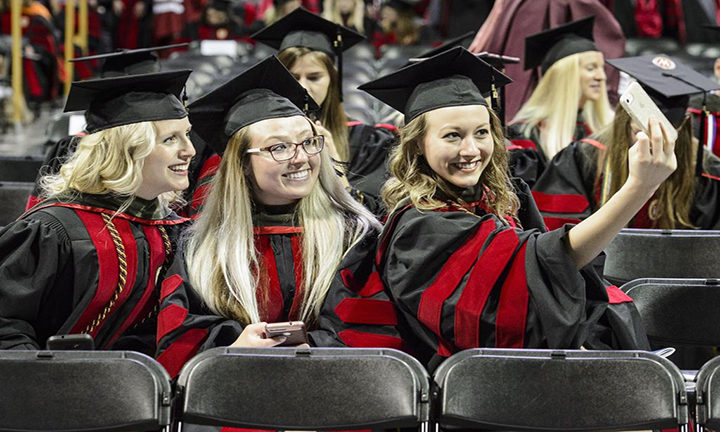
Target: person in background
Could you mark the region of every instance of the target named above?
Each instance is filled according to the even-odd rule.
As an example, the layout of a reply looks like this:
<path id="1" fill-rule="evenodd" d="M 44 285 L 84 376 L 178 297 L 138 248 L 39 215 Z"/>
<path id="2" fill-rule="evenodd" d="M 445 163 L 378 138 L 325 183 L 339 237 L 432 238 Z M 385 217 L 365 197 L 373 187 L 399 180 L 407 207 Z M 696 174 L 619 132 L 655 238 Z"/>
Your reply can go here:
<path id="1" fill-rule="evenodd" d="M 158 331 L 158 359 L 174 377 L 185 362 L 198 352 L 218 346 L 265 347 L 278 345 L 282 339 L 263 339 L 265 323 L 301 320 L 308 326 L 311 346 L 402 346 L 395 329 L 397 317 L 393 306 L 372 275 L 375 243 L 381 225 L 368 211 L 351 197 L 334 171 L 323 137 L 302 111 L 317 108 L 307 92 L 275 57 L 271 57 L 190 104 L 190 115 L 199 136 L 212 145 L 222 158 L 203 209 L 184 241 L 163 285 Z"/>
<path id="2" fill-rule="evenodd" d="M 530 36 L 526 40 L 525 69 L 541 67 L 542 77 L 529 99 L 521 108 L 510 123 L 508 137 L 512 143 L 510 147 L 510 168 L 514 175 L 520 177 L 532 187 L 550 159 L 560 150 L 575 140 L 581 139 L 609 123 L 612 119 L 612 111 L 608 101 L 605 84 L 604 57 L 592 40 L 594 18 L 590 17 Z"/>
<path id="3" fill-rule="evenodd" d="M 423 24 L 421 19 L 417 14 L 414 9 L 417 2 L 410 0 L 384 0 L 381 6 L 378 22 L 380 28 L 378 32 L 373 36 L 372 43 L 378 49 L 385 45 L 415 45 L 419 44 L 428 45 L 440 39 L 429 26 Z"/>
<path id="4" fill-rule="evenodd" d="M 171 204 L 188 185 L 188 168 L 195 151 L 188 137 L 191 128 L 186 109 L 179 98 L 190 70 L 73 82 L 64 110 L 71 111 L 85 109 L 88 134 L 81 139 L 76 150 L 56 174 L 41 179 L 42 193 L 40 202 L 0 232 L 0 349 L 44 349 L 50 336 L 83 333 L 91 336 L 97 349 L 131 350 L 154 354 L 159 284 L 172 258 L 178 232 L 186 221 L 170 210 Z"/>
<path id="5" fill-rule="evenodd" d="M 353 30 L 367 37 L 372 37 L 378 29 L 378 24 L 374 19 L 366 14 L 365 2 L 362 0 L 324 0 L 324 4 L 322 16 L 328 20 Z"/>
<path id="6" fill-rule="evenodd" d="M 674 142 L 664 139 L 660 124 L 652 123 L 650 134 L 640 133 L 629 153 L 630 176 L 619 192 L 596 214 L 579 224 L 544 233 L 535 229 L 524 230 L 515 214 L 520 204 L 509 179 L 504 138 L 499 120 L 483 97 L 493 83 L 501 87 L 511 80 L 463 48 L 458 47 L 363 85 L 362 89 L 404 113 L 406 122 L 390 162 L 391 178 L 383 189 L 383 197 L 390 212 L 380 239 L 379 274 L 400 313 L 400 332 L 405 342 L 431 371 L 445 358 L 462 349 L 477 347 L 586 349 L 648 349 L 648 342 L 633 302 L 616 287 L 608 286 L 589 265 L 675 168 Z"/>
<path id="7" fill-rule="evenodd" d="M 690 94 L 716 89 L 720 86 L 688 67 L 664 55 L 649 55 L 607 61 L 612 65 L 636 78 L 677 130 L 678 136 L 675 147 L 678 169 L 660 185 L 649 201 L 635 214 L 627 225 L 632 228 L 687 229 L 720 229 L 720 159 L 708 152 L 693 139 L 693 121 L 686 111 Z M 642 128 L 634 122 L 623 106 L 617 106 L 614 122 L 597 134 L 575 142 L 558 153 L 551 161 L 533 189 L 533 194 L 549 228 L 558 227 L 565 223 L 576 223 L 585 219 L 609 203 L 629 176 L 629 168 L 626 155 Z"/>

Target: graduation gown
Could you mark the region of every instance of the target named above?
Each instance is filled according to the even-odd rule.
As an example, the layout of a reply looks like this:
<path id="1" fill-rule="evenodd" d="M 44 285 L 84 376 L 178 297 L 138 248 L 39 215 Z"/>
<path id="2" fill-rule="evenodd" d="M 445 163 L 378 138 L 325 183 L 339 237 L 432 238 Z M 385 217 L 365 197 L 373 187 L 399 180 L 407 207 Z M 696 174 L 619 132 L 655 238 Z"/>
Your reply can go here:
<path id="1" fill-rule="evenodd" d="M 46 200 L 0 231 L 0 349 L 44 349 L 48 337 L 58 334 L 87 333 L 94 337 L 96 349 L 114 349 L 135 350 L 152 355 L 155 349 L 154 333 L 159 291 L 156 286 L 170 261 L 178 231 L 186 220 L 161 210 L 157 200 L 149 201 L 136 198 L 125 212 L 115 214 L 122 200 L 105 195 L 81 194 L 75 198 L 62 201 Z"/>
<path id="2" fill-rule="evenodd" d="M 62 165 L 73 153 L 81 136 L 66 136 L 53 144 L 46 153 L 43 164 L 37 175 L 34 186 L 25 209 L 28 210 L 36 205 L 40 200 L 41 189 L 40 186 L 40 179 L 46 175 L 53 175 L 58 173 Z"/>
<path id="3" fill-rule="evenodd" d="M 314 346 L 384 347 L 401 348 L 402 344 L 397 331 L 397 315 L 394 306 L 385 293 L 373 265 L 376 237 L 372 235 L 362 241 L 347 253 L 328 292 L 317 323 L 309 329 L 309 343 Z M 157 358 L 174 378 L 184 364 L 197 353 L 215 347 L 232 345 L 242 332 L 244 326 L 235 320 L 216 315 L 208 309 L 189 280 L 183 252 L 178 255 L 161 287 L 161 304 L 157 331 L 158 349 Z M 267 322 L 298 321 L 303 293 L 302 254 L 301 250 L 303 229 L 294 223 L 292 213 L 259 213 L 255 215 L 255 242 L 262 267 L 267 271 L 267 288 L 258 294 L 262 320 Z"/>
<path id="4" fill-rule="evenodd" d="M 596 180 L 598 152 L 605 146 L 594 140 L 587 139 L 573 143 L 555 156 L 535 185 L 532 192 L 547 226 L 551 229 L 561 226 L 566 223 L 576 223 L 588 217 L 599 208 L 601 177 Z M 705 173 L 697 179 L 695 197 L 691 208 L 690 219 L 691 223 L 700 229 L 711 230 L 720 229 L 720 159 L 711 155 L 705 162 Z M 648 215 L 650 199 L 629 224 L 629 228 L 656 228 Z"/>
<path id="5" fill-rule="evenodd" d="M 462 207 L 454 203 L 433 211 L 421 211 L 408 203 L 390 215 L 381 239 L 378 255 L 379 271 L 384 284 L 399 310 L 400 331 L 405 342 L 422 362 L 432 370 L 445 358 L 463 349 L 476 347 L 590 349 L 647 349 L 648 343 L 631 299 L 601 279 L 590 265 L 579 271 L 566 251 L 565 238 L 570 227 L 545 233 L 535 229 L 524 231 L 512 227 L 474 204 Z"/>
<path id="6" fill-rule="evenodd" d="M 509 165 L 512 175 L 521 178 L 532 188 L 537 180 L 543 172 L 548 163 L 548 158 L 545 154 L 540 143 L 540 132 L 539 128 L 535 127 L 531 129 L 529 134 L 523 133 L 524 123 L 520 122 L 508 126 L 508 132 L 507 137 L 510 142 L 506 149 L 509 151 Z M 592 133 L 590 127 L 585 123 L 581 113 L 579 111 L 573 136 L 573 140 L 579 140 L 588 136 Z"/>

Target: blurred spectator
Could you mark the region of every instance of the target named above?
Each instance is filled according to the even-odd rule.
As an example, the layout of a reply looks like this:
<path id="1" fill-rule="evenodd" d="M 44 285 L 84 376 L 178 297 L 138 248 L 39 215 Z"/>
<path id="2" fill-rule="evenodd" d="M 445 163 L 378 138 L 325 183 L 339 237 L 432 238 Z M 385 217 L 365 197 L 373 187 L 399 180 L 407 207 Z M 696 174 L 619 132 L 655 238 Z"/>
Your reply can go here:
<path id="1" fill-rule="evenodd" d="M 373 39 L 373 44 L 377 47 L 387 44 L 407 45 L 424 44 L 429 44 L 438 39 L 429 27 L 425 25 L 414 9 L 416 2 L 411 0 L 387 0 L 381 5 L 379 23 L 380 31 L 376 33 Z"/>
<path id="2" fill-rule="evenodd" d="M 233 8 L 231 0 L 211 0 L 206 6 L 199 22 L 198 23 L 186 25 L 184 35 L 186 39 L 190 41 L 197 40 L 239 40 L 247 37 L 250 33 L 245 24 L 244 18 L 241 14 L 247 14 L 246 10 L 242 9 L 238 11 L 237 8 Z M 254 13 L 252 17 L 254 20 Z"/>
<path id="3" fill-rule="evenodd" d="M 484 22 L 493 6 L 494 0 L 431 0 L 427 12 L 427 18 L 428 24 L 444 38 L 451 38 L 458 37 L 470 30 L 477 30 L 480 23 Z"/>
<path id="4" fill-rule="evenodd" d="M 117 19 L 115 48 L 132 49 L 149 46 L 152 35 L 151 24 L 152 26 L 151 5 L 151 0 L 112 0 L 112 10 Z"/>
<path id="5" fill-rule="evenodd" d="M 354 30 L 364 35 L 373 36 L 378 29 L 378 24 L 374 19 L 367 15 L 364 0 L 324 0 L 322 16 L 326 19 Z"/>
<path id="6" fill-rule="evenodd" d="M 307 9 L 315 13 L 319 12 L 318 0 L 305 1 L 301 0 L 272 0 L 272 4 L 267 1 L 263 2 L 260 7 L 262 19 L 265 25 L 270 25 L 302 5 Z"/>
<path id="7" fill-rule="evenodd" d="M 180 38 L 184 23 L 184 15 L 185 9 L 184 4 L 184 0 L 153 0 L 152 7 L 152 16 L 153 45 L 160 45 L 170 44 Z"/>

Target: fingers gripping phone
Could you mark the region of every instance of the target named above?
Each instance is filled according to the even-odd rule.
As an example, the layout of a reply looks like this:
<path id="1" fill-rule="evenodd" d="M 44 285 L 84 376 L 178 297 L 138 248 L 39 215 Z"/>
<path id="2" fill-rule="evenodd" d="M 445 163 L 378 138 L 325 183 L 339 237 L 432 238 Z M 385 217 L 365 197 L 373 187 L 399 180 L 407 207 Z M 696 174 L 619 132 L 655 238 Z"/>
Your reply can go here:
<path id="1" fill-rule="evenodd" d="M 675 128 L 665 116 L 638 82 L 634 82 L 629 85 L 627 89 L 620 97 L 620 103 L 636 124 L 640 126 L 646 134 L 650 135 L 649 130 L 649 122 L 650 118 L 654 118 L 662 125 L 667 137 L 671 141 L 677 140 L 677 132 Z"/>
<path id="2" fill-rule="evenodd" d="M 289 322 L 270 323 L 266 324 L 265 333 L 266 338 L 271 338 L 279 336 L 285 336 L 286 340 L 278 346 L 293 346 L 308 343 L 306 329 L 304 323 L 301 321 L 295 321 Z"/>

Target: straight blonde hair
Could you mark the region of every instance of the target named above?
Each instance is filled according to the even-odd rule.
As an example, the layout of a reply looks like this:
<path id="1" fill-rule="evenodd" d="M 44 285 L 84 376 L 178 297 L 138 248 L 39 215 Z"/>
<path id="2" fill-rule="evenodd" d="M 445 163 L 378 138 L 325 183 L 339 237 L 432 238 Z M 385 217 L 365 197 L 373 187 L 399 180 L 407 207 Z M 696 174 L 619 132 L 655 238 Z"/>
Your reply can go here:
<path id="1" fill-rule="evenodd" d="M 211 190 L 202 213 L 188 234 L 186 260 L 190 281 L 204 302 L 213 313 L 236 320 L 245 325 L 262 321 L 258 295 L 266 295 L 259 273 L 261 265 L 255 242 L 252 217 L 253 203 L 251 188 L 247 175 L 248 157 L 245 151 L 251 146 L 252 138 L 248 125 L 234 134 L 229 141 L 216 175 L 211 184 Z M 295 211 L 300 225 L 304 228 L 302 241 L 303 253 L 304 293 L 299 317 L 311 327 L 316 322 L 322 304 L 332 284 L 341 261 L 346 252 L 369 233 L 379 232 L 381 226 L 371 213 L 354 200 L 347 192 L 334 171 L 327 150 L 320 153 L 321 160 L 319 178 L 309 195 L 300 199 Z M 316 131 L 308 118 L 309 127 Z"/>
<path id="2" fill-rule="evenodd" d="M 550 160 L 558 152 L 573 142 L 578 113 L 578 106 L 582 96 L 582 91 L 580 79 L 580 58 L 583 53 L 578 53 L 563 58 L 552 65 L 543 76 L 530 97 L 513 119 L 511 123 L 523 123 L 522 132 L 525 136 L 530 136 L 532 129 L 538 126 L 541 130 L 541 140 L 540 145 L 546 157 Z M 613 117 L 607 94 L 605 81 L 601 85 L 600 97 L 594 101 L 587 101 L 582 108 L 584 120 L 592 131 L 597 131 L 611 122 Z"/>
<path id="3" fill-rule="evenodd" d="M 362 34 L 365 34 L 364 24 L 365 8 L 365 4 L 364 0 L 354 0 L 354 5 L 353 10 L 347 20 L 347 26 L 352 26 L 357 31 Z M 324 0 L 322 16 L 326 19 L 340 25 L 346 25 L 336 5 L 337 0 Z"/>

